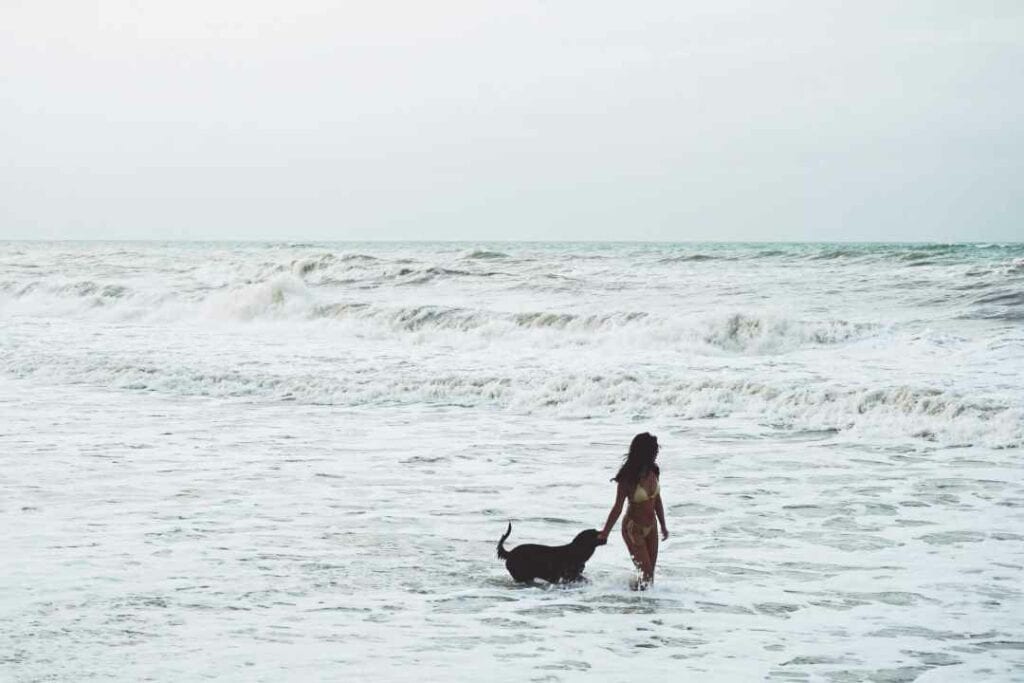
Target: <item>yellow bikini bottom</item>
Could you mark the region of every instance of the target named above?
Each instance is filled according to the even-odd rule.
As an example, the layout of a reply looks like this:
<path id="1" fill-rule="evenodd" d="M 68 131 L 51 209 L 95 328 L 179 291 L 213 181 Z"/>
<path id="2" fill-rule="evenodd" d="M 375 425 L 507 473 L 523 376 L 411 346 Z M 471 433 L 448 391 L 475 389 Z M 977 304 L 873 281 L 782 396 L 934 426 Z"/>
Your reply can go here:
<path id="1" fill-rule="evenodd" d="M 629 540 L 634 543 L 638 543 L 648 536 L 655 527 L 655 524 L 645 526 L 641 526 L 632 519 L 626 519 L 624 530 Z"/>

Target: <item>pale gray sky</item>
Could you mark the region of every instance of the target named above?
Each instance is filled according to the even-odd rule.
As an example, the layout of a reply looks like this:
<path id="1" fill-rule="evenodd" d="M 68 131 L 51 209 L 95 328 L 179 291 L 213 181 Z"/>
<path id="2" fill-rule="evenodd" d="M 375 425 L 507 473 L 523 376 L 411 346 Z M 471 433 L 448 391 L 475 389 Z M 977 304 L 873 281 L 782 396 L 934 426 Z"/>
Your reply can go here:
<path id="1" fill-rule="evenodd" d="M 0 14 L 0 238 L 379 239 L 467 239 L 1024 240 L 1024 2 L 880 2 L 696 0 L 692 2 L 339 2 L 335 0 L 98 0 L 3 0 Z"/>

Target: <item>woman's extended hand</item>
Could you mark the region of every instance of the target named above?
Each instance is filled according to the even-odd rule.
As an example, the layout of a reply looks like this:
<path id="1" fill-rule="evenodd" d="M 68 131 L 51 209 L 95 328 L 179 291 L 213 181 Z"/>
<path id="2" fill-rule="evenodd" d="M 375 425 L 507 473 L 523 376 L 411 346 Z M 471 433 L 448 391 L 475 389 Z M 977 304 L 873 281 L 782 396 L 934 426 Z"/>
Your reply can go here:
<path id="1" fill-rule="evenodd" d="M 663 527 L 662 528 L 662 540 L 667 540 L 669 536 L 669 532 L 667 528 Z"/>
<path id="2" fill-rule="evenodd" d="M 598 539 L 602 541 L 607 541 L 608 533 L 608 532 L 603 530 L 599 532 L 598 533 Z"/>

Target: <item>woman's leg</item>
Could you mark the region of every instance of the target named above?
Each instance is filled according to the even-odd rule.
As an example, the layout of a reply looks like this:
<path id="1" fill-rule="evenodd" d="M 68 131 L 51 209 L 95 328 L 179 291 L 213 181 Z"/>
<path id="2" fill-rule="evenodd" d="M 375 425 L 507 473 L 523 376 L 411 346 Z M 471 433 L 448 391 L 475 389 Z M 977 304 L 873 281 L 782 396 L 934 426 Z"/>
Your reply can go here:
<path id="1" fill-rule="evenodd" d="M 657 560 L 659 545 L 658 526 L 655 524 L 651 530 L 651 533 L 645 538 L 647 554 L 650 559 L 650 580 L 653 581 L 654 574 Z"/>
<path id="2" fill-rule="evenodd" d="M 645 538 L 640 538 L 640 528 L 627 518 L 622 525 L 622 532 L 623 538 L 632 559 L 641 574 L 641 582 L 645 585 L 653 579 L 653 564 L 651 560 Z"/>

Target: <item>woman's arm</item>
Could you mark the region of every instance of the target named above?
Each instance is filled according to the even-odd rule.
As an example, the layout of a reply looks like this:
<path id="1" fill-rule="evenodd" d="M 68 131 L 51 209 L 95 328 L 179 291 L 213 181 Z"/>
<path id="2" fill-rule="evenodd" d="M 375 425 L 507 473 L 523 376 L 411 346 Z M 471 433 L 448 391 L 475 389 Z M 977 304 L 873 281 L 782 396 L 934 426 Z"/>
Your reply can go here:
<path id="1" fill-rule="evenodd" d="M 606 521 L 604 528 L 599 533 L 599 538 L 606 540 L 609 533 L 617 521 L 621 513 L 624 501 L 627 495 L 626 486 L 620 481 L 617 487 L 615 501 Z"/>
<path id="2" fill-rule="evenodd" d="M 666 540 L 669 536 L 669 532 L 667 528 L 662 500 L 660 492 L 655 501 L 655 511 L 662 530 L 662 540 Z"/>

